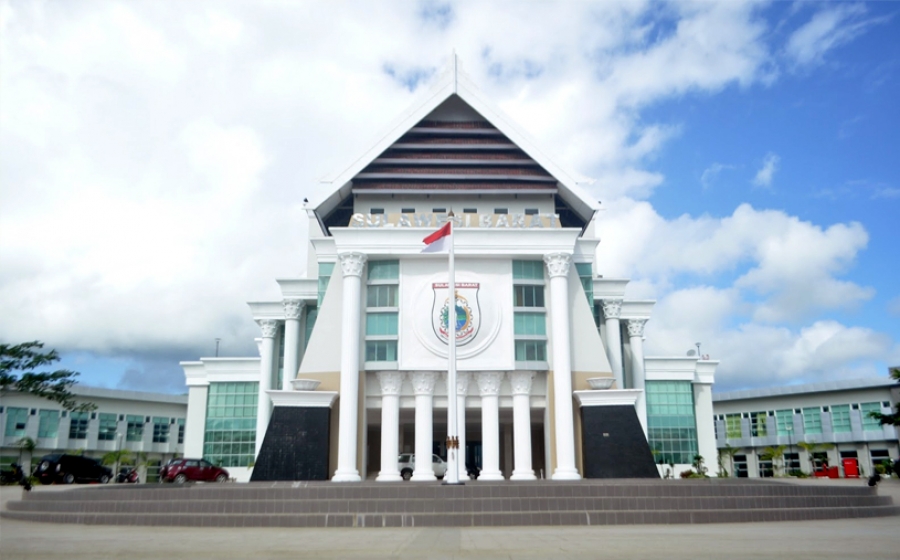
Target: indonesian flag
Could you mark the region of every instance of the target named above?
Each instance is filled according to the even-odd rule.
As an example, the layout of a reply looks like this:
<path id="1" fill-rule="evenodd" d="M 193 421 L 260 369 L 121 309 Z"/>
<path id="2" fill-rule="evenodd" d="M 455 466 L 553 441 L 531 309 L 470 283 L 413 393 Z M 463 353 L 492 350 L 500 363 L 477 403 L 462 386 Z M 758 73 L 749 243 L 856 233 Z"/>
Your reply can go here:
<path id="1" fill-rule="evenodd" d="M 438 230 L 426 237 L 423 241 L 427 246 L 422 249 L 421 253 L 449 253 L 452 240 L 451 236 L 452 232 L 451 222 L 448 221 Z"/>

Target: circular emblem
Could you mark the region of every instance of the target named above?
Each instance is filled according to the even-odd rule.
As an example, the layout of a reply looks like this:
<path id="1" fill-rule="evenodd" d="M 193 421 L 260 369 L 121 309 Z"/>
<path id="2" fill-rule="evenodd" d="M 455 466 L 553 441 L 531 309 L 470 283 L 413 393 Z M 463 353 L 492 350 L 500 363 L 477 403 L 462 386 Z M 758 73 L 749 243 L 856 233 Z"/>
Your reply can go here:
<path id="1" fill-rule="evenodd" d="M 474 313 L 467 299 L 458 293 L 455 294 L 456 302 L 455 310 L 456 316 L 456 340 L 458 345 L 463 345 L 471 340 L 475 333 L 475 320 Z M 449 296 L 444 302 L 439 314 L 440 320 L 438 328 L 438 336 L 445 344 L 449 339 Z"/>

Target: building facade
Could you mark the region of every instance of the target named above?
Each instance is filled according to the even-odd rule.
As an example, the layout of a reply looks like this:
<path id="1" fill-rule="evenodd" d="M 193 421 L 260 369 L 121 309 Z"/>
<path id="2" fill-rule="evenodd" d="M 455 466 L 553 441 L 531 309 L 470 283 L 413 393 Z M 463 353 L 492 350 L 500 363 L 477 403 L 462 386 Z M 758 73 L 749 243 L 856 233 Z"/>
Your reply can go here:
<path id="1" fill-rule="evenodd" d="M 484 480 L 626 476 L 658 476 L 657 463 L 691 464 L 695 455 L 716 456 L 711 392 L 716 362 L 688 358 L 652 358 L 643 356 L 644 327 L 651 317 L 653 302 L 625 299 L 627 280 L 606 278 L 595 258 L 604 251 L 596 230 L 600 204 L 583 190 L 588 180 L 555 164 L 475 87 L 454 61 L 424 96 L 364 154 L 321 186 L 321 197 L 304 205 L 310 240 L 305 276 L 278 280 L 280 300 L 249 303 L 252 317 L 260 325 L 259 356 L 248 358 L 209 358 L 182 363 L 190 393 L 185 454 L 206 457 L 227 467 L 240 479 L 400 480 L 398 453 L 414 453 L 419 459 L 412 480 L 433 480 L 431 453 L 447 457 L 447 402 L 457 402 L 460 467 L 477 465 Z M 448 290 L 447 255 L 422 254 L 423 239 L 449 220 L 454 223 L 455 287 Z M 452 298 L 456 308 L 457 384 L 448 389 L 448 310 Z"/>
<path id="2" fill-rule="evenodd" d="M 96 405 L 96 410 L 88 412 L 68 411 L 55 402 L 26 393 L 4 391 L 0 397 L 0 433 L 3 437 L 0 461 L 4 468 L 12 462 L 21 462 L 28 472 L 33 459 L 52 453 L 79 453 L 99 459 L 112 451 L 127 450 L 134 456 L 142 454 L 141 468 L 147 467 L 142 480 L 154 480 L 160 464 L 169 459 L 183 454 L 187 409 L 187 396 L 104 389 L 74 385 L 71 390 L 79 403 L 87 402 Z M 29 438 L 37 445 L 31 453 L 24 452 L 20 444 L 23 438 Z"/>
<path id="3" fill-rule="evenodd" d="M 859 476 L 870 476 L 874 471 L 874 465 L 886 461 L 895 462 L 898 457 L 898 427 L 883 425 L 869 416 L 870 412 L 891 413 L 900 399 L 900 386 L 889 378 L 881 379 L 860 379 L 775 388 L 739 391 L 717 394 L 713 398 L 717 442 L 724 468 L 737 477 L 768 477 L 802 471 L 807 474 L 825 467 L 835 467 L 839 476 L 853 475 L 855 470 Z M 772 449 L 780 447 L 780 456 L 772 457 Z M 850 461 L 850 468 L 845 470 L 845 459 Z"/>

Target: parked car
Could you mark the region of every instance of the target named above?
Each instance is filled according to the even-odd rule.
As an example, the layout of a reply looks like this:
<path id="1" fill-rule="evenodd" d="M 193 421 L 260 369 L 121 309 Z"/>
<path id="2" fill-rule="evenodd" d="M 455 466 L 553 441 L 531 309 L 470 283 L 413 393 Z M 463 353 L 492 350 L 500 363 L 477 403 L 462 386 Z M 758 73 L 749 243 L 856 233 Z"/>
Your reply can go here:
<path id="1" fill-rule="evenodd" d="M 175 459 L 170 461 L 159 470 L 160 482 L 171 482 L 182 484 L 188 481 L 221 482 L 227 481 L 230 477 L 228 471 L 222 468 L 218 467 L 203 459 L 191 459 L 184 458 L 180 459 Z"/>
<path id="2" fill-rule="evenodd" d="M 415 454 L 410 453 L 402 454 L 398 457 L 398 465 L 401 475 L 404 480 L 411 480 L 415 467 Z M 445 475 L 447 468 L 446 462 L 436 454 L 432 454 L 432 468 L 436 477 L 441 478 Z"/>
<path id="3" fill-rule="evenodd" d="M 34 476 L 38 477 L 42 484 L 51 484 L 57 482 L 68 484 L 79 482 L 98 482 L 102 484 L 108 483 L 113 478 L 113 472 L 110 468 L 103 465 L 96 459 L 77 455 L 59 454 L 51 454 L 42 457 L 34 472 Z"/>

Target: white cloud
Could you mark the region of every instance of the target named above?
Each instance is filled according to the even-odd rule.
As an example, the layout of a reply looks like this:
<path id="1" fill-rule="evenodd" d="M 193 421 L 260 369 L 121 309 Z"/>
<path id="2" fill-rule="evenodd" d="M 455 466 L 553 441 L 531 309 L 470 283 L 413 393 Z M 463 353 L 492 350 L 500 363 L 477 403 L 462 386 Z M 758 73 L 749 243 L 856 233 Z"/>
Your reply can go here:
<path id="1" fill-rule="evenodd" d="M 599 266 L 615 277 L 649 278 L 663 290 L 679 276 L 687 274 L 704 276 L 735 275 L 733 286 L 745 293 L 744 299 L 754 301 L 756 318 L 761 321 L 801 321 L 822 310 L 852 309 L 873 296 L 873 290 L 839 278 L 841 274 L 846 273 L 868 241 L 868 234 L 859 223 L 833 225 L 825 229 L 775 210 L 757 210 L 744 203 L 732 215 L 724 218 L 682 216 L 671 221 L 663 220 L 647 202 L 620 201 L 607 204 L 607 212 L 600 216 L 599 229 L 602 240 L 598 254 Z"/>
<path id="2" fill-rule="evenodd" d="M 883 21 L 879 18 L 861 19 L 867 13 L 863 4 L 843 4 L 834 4 L 815 13 L 809 22 L 797 29 L 788 40 L 785 51 L 790 60 L 797 66 L 808 66 L 822 63 L 827 52 L 851 41 L 872 25 Z"/>
<path id="3" fill-rule="evenodd" d="M 674 351 L 695 339 L 688 327 L 713 334 L 737 314 L 749 322 L 740 332 L 762 332 L 777 340 L 781 327 L 753 324 L 750 319 L 799 321 L 819 309 L 853 307 L 870 295 L 869 290 L 840 278 L 866 244 L 866 232 L 855 223 L 820 227 L 777 212 L 741 206 L 730 216 L 664 219 L 645 201 L 666 178 L 647 166 L 682 130 L 679 122 L 646 122 L 644 108 L 691 93 L 711 95 L 725 88 L 771 82 L 771 49 L 758 3 L 460 3 L 434 14 L 417 3 L 356 3 L 248 4 L 200 0 L 184 4 L 154 3 L 0 3 L 0 201 L 0 317 L 0 339 L 38 338 L 65 351 L 140 357 L 122 368 L 128 379 L 157 373 L 170 357 L 194 358 L 220 336 L 231 354 L 253 353 L 256 333 L 244 301 L 279 297 L 274 279 L 304 272 L 306 244 L 301 199 L 313 195 L 317 179 L 367 147 L 375 134 L 415 98 L 405 77 L 438 68 L 454 48 L 479 86 L 562 163 L 597 178 L 593 191 L 608 210 L 601 216 L 601 265 L 606 276 L 632 276 L 631 297 L 661 297 L 659 328 L 670 334 Z M 684 275 L 734 276 L 715 285 L 676 290 Z M 823 53 L 838 43 L 827 32 L 797 43 Z M 697 305 L 697 324 L 679 326 L 669 318 Z M 739 353 L 740 343 L 720 346 Z"/>
<path id="4" fill-rule="evenodd" d="M 768 153 L 764 158 L 762 166 L 758 171 L 754 177 L 753 184 L 762 187 L 770 187 L 775 173 L 778 169 L 780 161 L 780 157 L 773 153 Z"/>
<path id="5" fill-rule="evenodd" d="M 722 171 L 734 169 L 736 167 L 732 165 L 715 162 L 706 168 L 701 175 L 700 182 L 704 189 L 709 189 Z"/>

